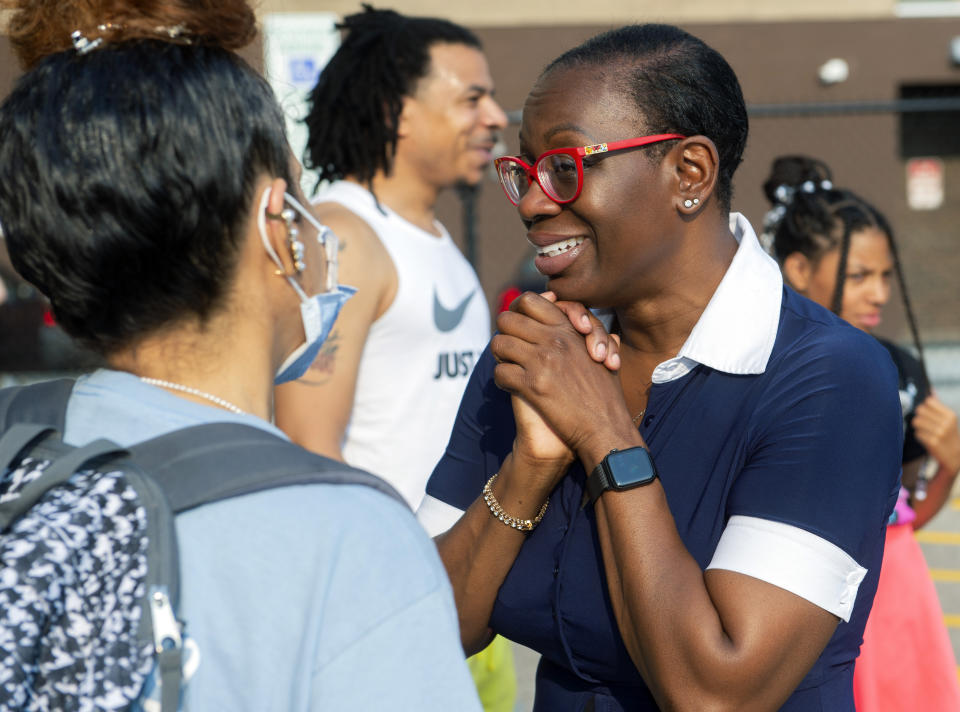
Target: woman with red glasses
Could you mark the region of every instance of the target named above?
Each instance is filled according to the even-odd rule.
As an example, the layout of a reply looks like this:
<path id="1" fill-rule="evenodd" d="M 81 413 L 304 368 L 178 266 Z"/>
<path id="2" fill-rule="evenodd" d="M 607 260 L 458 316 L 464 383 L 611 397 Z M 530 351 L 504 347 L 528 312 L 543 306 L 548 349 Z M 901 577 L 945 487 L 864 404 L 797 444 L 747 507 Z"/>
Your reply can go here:
<path id="1" fill-rule="evenodd" d="M 725 710 L 854 711 L 851 673 L 879 574 L 884 526 L 897 498 L 901 428 L 895 368 L 878 342 L 783 285 L 777 263 L 764 253 L 748 221 L 731 211 L 732 179 L 747 138 L 747 115 L 737 79 L 720 54 L 675 26 L 641 25 L 605 32 L 549 64 L 526 100 L 520 132 L 521 156 L 499 161 L 500 182 L 516 206 L 549 288 L 566 306 L 528 292 L 498 319 L 498 333 L 472 375 L 444 458 L 433 472 L 419 516 L 434 532 L 456 594 L 463 644 L 470 653 L 498 632 L 540 652 L 535 710 Z M 619 340 L 617 373 L 594 361 L 566 315 L 572 301 L 593 308 Z"/>

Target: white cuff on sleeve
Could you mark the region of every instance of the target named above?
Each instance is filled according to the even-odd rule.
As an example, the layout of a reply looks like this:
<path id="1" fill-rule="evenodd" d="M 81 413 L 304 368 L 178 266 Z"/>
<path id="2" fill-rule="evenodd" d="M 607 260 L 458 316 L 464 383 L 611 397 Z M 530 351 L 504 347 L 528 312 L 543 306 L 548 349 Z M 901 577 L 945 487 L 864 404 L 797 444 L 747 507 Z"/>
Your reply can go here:
<path id="1" fill-rule="evenodd" d="M 849 621 L 859 586 L 867 571 L 839 547 L 814 534 L 795 526 L 758 518 L 738 515 L 729 519 L 708 568 L 735 571 L 767 582 L 791 592 L 832 613 L 845 621 Z"/>
<path id="2" fill-rule="evenodd" d="M 428 534 L 432 538 L 448 530 L 457 522 L 464 512 L 453 506 L 426 494 L 417 510 L 416 515 L 418 521 Z"/>

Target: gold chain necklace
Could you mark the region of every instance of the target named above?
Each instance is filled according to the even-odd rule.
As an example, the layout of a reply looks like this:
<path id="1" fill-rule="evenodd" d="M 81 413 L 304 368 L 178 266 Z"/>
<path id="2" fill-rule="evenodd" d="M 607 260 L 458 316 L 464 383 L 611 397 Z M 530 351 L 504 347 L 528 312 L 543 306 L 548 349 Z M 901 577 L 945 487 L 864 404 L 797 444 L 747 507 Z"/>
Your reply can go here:
<path id="1" fill-rule="evenodd" d="M 632 418 L 633 425 L 638 428 L 642 420 L 647 410 L 646 405 L 639 413 Z M 652 380 L 646 384 L 642 392 L 647 396 L 649 402 L 649 392 L 652 386 Z"/>

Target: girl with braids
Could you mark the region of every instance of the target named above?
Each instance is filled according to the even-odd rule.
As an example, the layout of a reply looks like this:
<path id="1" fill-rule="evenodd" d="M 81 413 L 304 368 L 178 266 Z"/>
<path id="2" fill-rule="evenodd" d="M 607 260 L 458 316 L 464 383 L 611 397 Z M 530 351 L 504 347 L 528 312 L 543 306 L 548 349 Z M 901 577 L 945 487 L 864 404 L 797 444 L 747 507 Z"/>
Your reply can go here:
<path id="1" fill-rule="evenodd" d="M 951 644 L 943 624 L 939 601 L 920 548 L 911 532 L 927 523 L 947 501 L 960 465 L 960 437 L 956 414 L 930 393 L 919 337 L 891 227 L 881 213 L 853 192 L 833 187 L 829 168 L 821 161 L 801 156 L 777 157 L 763 188 L 773 206 L 765 222 L 765 239 L 780 263 L 787 281 L 796 289 L 868 334 L 879 325 L 883 309 L 890 296 L 890 279 L 896 274 L 919 359 L 892 343 L 880 339 L 897 366 L 905 428 L 901 497 L 886 531 L 886 542 L 879 585 L 855 670 L 854 687 L 858 712 L 913 709 L 946 712 L 960 709 L 960 691 Z M 920 471 L 926 469 L 925 454 L 936 467 L 928 484 Z"/>
<path id="2" fill-rule="evenodd" d="M 245 0 L 8 0 L 11 39 L 27 71 L 0 108 L 0 221 L 15 268 L 49 298 L 58 324 L 101 354 L 109 366 L 76 380 L 68 401 L 64 439 L 74 445 L 105 437 L 125 447 L 190 425 L 219 422 L 256 427 L 278 438 L 278 445 L 302 452 L 271 424 L 274 385 L 303 375 L 352 289 L 337 284 L 337 238 L 310 213 L 298 188 L 300 170 L 284 135 L 282 115 L 267 82 L 232 51 L 254 38 L 256 16 Z M 356 485 L 310 484 L 259 491 L 188 510 L 176 516 L 180 569 L 180 611 L 200 654 L 182 699 L 185 710 L 481 710 L 456 635 L 454 600 L 434 546 L 406 507 L 380 490 Z M 82 709 L 44 673 L 64 663 L 9 652 L 10 629 L 4 629 L 0 656 L 0 709 Z M 98 709 L 128 709 L 131 701 L 110 687 L 93 705 Z M 228 487 L 234 472 L 216 473 Z"/>

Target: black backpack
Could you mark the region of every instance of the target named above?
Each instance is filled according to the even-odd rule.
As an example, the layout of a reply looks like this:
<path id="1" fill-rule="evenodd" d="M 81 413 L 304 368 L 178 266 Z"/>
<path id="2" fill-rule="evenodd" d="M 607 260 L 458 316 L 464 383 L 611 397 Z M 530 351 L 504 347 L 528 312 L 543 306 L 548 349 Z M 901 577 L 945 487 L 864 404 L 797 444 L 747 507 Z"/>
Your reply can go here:
<path id="1" fill-rule="evenodd" d="M 65 379 L 0 390 L 0 710 L 129 710 L 149 712 L 173 712 L 179 708 L 182 672 L 191 649 L 182 621 L 178 620 L 179 570 L 173 515 L 204 504 L 275 487 L 319 483 L 367 485 L 404 502 L 384 480 L 308 451 L 257 427 L 219 422 L 185 428 L 125 449 L 103 439 L 78 448 L 61 442 L 66 405 L 75 382 Z"/>

